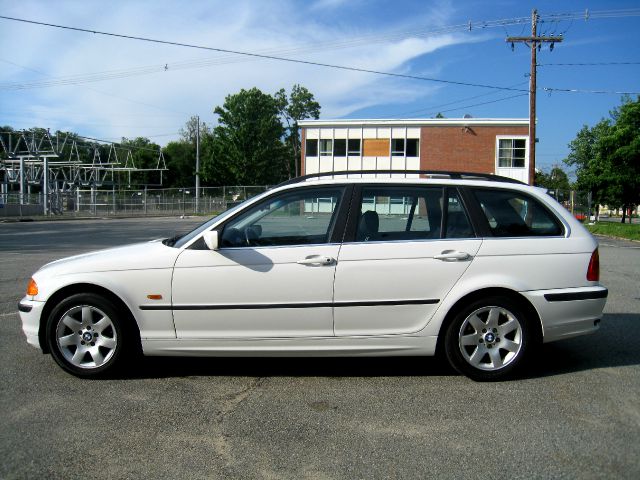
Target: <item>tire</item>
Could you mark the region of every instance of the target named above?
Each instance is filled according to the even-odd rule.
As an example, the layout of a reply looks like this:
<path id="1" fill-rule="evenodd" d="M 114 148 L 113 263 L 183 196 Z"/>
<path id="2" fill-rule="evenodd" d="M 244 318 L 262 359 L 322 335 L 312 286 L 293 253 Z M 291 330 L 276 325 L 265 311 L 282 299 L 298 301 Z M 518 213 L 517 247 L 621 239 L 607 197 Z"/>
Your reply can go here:
<path id="1" fill-rule="evenodd" d="M 136 336 L 126 315 L 109 300 L 102 296 L 92 293 L 80 293 L 66 298 L 53 309 L 47 320 L 47 340 L 50 352 L 56 363 L 66 371 L 76 376 L 85 378 L 102 377 L 116 373 L 126 357 L 135 352 Z"/>
<path id="2" fill-rule="evenodd" d="M 534 347 L 535 331 L 530 319 L 525 314 L 523 309 L 514 301 L 507 297 L 498 296 L 478 300 L 467 306 L 457 313 L 445 332 L 444 344 L 446 357 L 454 369 L 476 381 L 493 381 L 507 379 L 524 364 Z"/>

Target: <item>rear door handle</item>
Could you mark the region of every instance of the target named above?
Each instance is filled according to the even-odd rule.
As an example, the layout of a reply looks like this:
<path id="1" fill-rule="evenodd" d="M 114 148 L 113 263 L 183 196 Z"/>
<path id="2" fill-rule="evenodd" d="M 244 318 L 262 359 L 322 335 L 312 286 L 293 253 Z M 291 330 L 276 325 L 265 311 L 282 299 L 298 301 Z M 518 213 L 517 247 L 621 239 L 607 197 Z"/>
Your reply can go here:
<path id="1" fill-rule="evenodd" d="M 315 255 L 311 255 L 297 261 L 298 264 L 305 265 L 315 265 L 326 266 L 331 265 L 335 263 L 335 259 L 331 257 L 327 256 Z"/>
<path id="2" fill-rule="evenodd" d="M 440 254 L 433 257 L 435 259 L 443 261 L 447 261 L 451 262 L 456 261 L 463 261 L 468 259 L 472 256 L 466 252 L 462 252 L 453 250 L 445 250 Z"/>

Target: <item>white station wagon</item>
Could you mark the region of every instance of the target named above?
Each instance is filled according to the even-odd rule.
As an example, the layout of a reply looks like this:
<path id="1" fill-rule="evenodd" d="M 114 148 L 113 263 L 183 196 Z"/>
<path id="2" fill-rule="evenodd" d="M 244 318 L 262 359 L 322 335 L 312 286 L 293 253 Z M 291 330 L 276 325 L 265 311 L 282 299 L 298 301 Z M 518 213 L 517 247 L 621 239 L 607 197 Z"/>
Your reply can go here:
<path id="1" fill-rule="evenodd" d="M 592 332 L 598 328 L 608 292 L 599 282 L 598 244 L 576 219 L 543 190 L 491 175 L 413 171 L 402 173 L 343 172 L 305 176 L 286 182 L 217 216 L 184 236 L 109 249 L 50 262 L 33 275 L 19 309 L 28 342 L 50 354 L 64 370 L 83 378 L 111 373 L 133 361 L 136 353 L 160 356 L 429 356 L 441 351 L 456 370 L 476 380 L 497 380 L 513 374 L 534 352 L 536 345 Z"/>

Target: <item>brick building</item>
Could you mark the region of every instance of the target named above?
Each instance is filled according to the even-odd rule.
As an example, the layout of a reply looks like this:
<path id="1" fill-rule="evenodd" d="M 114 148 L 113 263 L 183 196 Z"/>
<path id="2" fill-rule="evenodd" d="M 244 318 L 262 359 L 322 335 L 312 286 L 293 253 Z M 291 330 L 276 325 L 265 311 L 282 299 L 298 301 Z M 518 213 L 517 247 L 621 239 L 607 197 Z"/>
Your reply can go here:
<path id="1" fill-rule="evenodd" d="M 529 183 L 528 119 L 490 119 L 470 118 L 446 119 L 389 120 L 307 120 L 299 122 L 302 136 L 301 169 L 302 174 L 311 174 L 321 172 L 351 170 L 438 170 L 461 171 L 498 174 Z"/>

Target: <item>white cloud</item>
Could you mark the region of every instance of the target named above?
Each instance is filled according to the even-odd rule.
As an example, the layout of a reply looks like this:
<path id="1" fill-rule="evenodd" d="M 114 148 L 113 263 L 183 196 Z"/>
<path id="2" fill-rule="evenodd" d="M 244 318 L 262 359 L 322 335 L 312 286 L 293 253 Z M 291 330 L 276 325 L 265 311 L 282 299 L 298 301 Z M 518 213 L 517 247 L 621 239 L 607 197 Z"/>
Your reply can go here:
<path id="1" fill-rule="evenodd" d="M 209 123 L 213 123 L 212 108 L 222 104 L 226 95 L 255 86 L 268 93 L 300 83 L 313 92 L 322 106 L 322 116 L 326 118 L 343 116 L 364 107 L 385 103 L 404 102 L 433 91 L 438 87 L 425 82 L 418 84 L 376 75 L 270 60 L 253 59 L 226 54 L 1 21 L 0 42 L 12 55 L 7 60 L 47 73 L 47 78 L 28 70 L 17 73 L 15 67 L 0 70 L 0 82 L 32 81 L 86 73 L 167 65 L 167 71 L 88 84 L 13 91 L 0 90 L 0 122 L 23 127 L 37 126 L 74 130 L 81 134 L 109 138 L 144 136 L 177 132 L 191 114 L 198 114 Z M 47 2 L 28 2 L 20 7 L 8 2 L 0 2 L 6 15 L 99 30 L 248 52 L 270 52 L 287 57 L 374 70 L 421 74 L 412 70 L 410 61 L 451 45 L 474 41 L 477 37 L 457 35 L 406 38 L 384 43 L 371 42 L 352 48 L 316 49 L 320 45 L 357 36 L 385 33 L 361 26 L 357 29 L 323 24 L 301 11 L 298 2 L 252 2 L 240 0 L 233 2 L 188 2 L 184 4 L 148 2 L 122 2 L 106 8 L 102 2 L 56 2 L 55 7 Z M 180 69 L 181 61 L 218 61 L 216 65 Z M 411 24 L 393 25 L 393 31 L 414 29 L 425 24 L 417 18 Z M 437 23 L 446 21 L 445 8 L 438 8 Z M 339 0 L 323 0 L 313 5 L 327 2 L 339 7 Z M 163 137 L 159 142 L 165 143 L 171 137 Z"/>
<path id="2" fill-rule="evenodd" d="M 329 10 L 338 8 L 343 7 L 347 5 L 354 6 L 352 5 L 358 1 L 356 0 L 318 0 L 313 2 L 311 6 L 311 10 L 320 11 Z"/>

